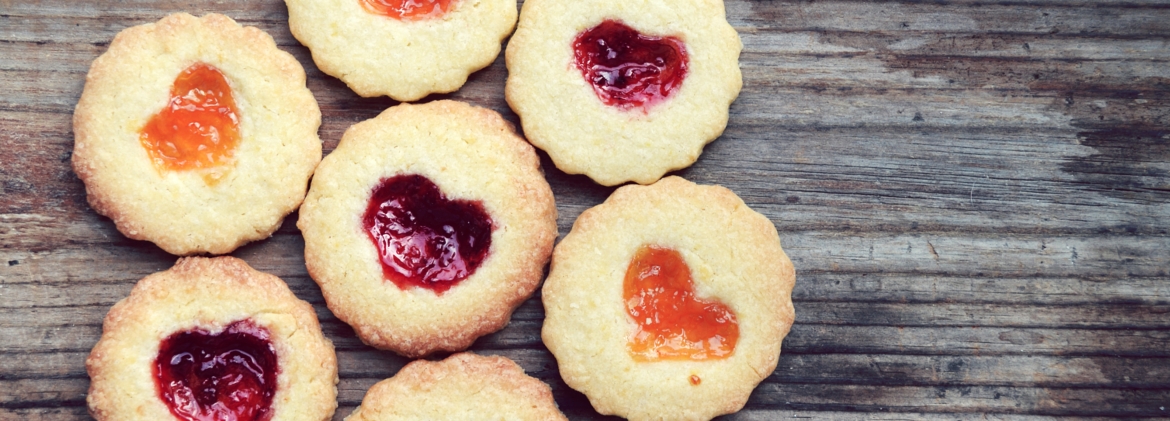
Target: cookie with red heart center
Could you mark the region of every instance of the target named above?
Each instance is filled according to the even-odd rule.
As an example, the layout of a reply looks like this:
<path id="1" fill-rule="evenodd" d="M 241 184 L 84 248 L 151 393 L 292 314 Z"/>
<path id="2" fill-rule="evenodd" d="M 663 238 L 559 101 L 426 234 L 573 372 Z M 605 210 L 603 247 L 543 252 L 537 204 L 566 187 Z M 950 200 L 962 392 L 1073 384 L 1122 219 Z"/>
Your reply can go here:
<path id="1" fill-rule="evenodd" d="M 255 270 L 241 260 L 232 257 L 182 258 L 173 267 L 140 280 L 128 297 L 116 303 L 105 318 L 102 335 L 85 362 L 92 383 L 87 398 L 90 412 L 97 420 L 152 419 L 269 421 L 330 419 L 336 407 L 337 362 L 332 343 L 324 337 L 312 306 L 296 297 L 281 279 Z"/>
<path id="2" fill-rule="evenodd" d="M 504 327 L 515 307 L 528 297 L 540 282 L 556 236 L 556 211 L 551 189 L 541 173 L 536 153 L 497 112 L 453 101 L 438 101 L 420 105 L 401 104 L 347 130 L 337 148 L 319 165 L 297 223 L 305 238 L 305 261 L 311 276 L 321 287 L 328 307 L 369 345 L 415 357 L 438 351 L 458 351 L 467 348 L 476 338 Z"/>
<path id="3" fill-rule="evenodd" d="M 631 185 L 617 189 L 604 203 L 583 212 L 554 251 L 550 272 L 541 292 L 546 314 L 541 337 L 556 359 L 563 379 L 569 386 L 585 394 L 598 412 L 638 420 L 665 419 L 706 419 L 740 410 L 755 386 L 776 369 L 782 341 L 795 319 L 790 295 L 795 281 L 793 266 L 782 249 L 776 229 L 766 217 L 749 209 L 731 190 L 717 186 L 700 186 L 673 175 L 648 186 Z"/>
<path id="4" fill-rule="evenodd" d="M 530 0 L 524 3 L 518 25 L 505 54 L 509 73 L 505 91 L 508 104 L 520 116 L 525 135 L 536 146 L 546 151 L 559 169 L 571 174 L 585 174 L 602 185 L 614 185 L 632 181 L 648 185 L 669 171 L 687 167 L 697 159 L 704 145 L 719 137 L 727 123 L 729 107 L 743 86 L 737 59 L 742 47 L 736 31 L 727 23 L 722 0 L 688 0 L 668 3 L 639 1 L 597 0 L 572 1 Z"/>

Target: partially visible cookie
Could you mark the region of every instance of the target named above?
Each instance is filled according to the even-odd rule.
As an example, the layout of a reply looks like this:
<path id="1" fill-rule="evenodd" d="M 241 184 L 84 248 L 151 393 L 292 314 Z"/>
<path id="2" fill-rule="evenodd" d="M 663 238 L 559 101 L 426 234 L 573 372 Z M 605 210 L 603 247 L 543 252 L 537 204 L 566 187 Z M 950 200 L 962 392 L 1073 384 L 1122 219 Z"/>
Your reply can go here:
<path id="1" fill-rule="evenodd" d="M 406 365 L 393 377 L 375 384 L 366 394 L 361 404 L 346 420 L 351 421 L 431 420 L 568 420 L 557 408 L 550 389 L 546 384 L 525 374 L 521 367 L 508 358 L 497 356 L 486 357 L 470 353 L 459 353 L 437 362 L 417 360 Z"/>
<path id="2" fill-rule="evenodd" d="M 518 27 L 506 50 L 506 62 L 509 73 L 505 90 L 507 102 L 520 117 L 526 138 L 549 154 L 559 169 L 571 174 L 585 174 L 602 185 L 615 185 L 630 181 L 648 185 L 667 172 L 692 165 L 705 145 L 720 135 L 727 124 L 729 107 L 743 86 L 738 61 L 742 46 L 735 30 L 727 23 L 722 0 L 685 0 L 670 2 L 603 0 L 529 0 L 524 2 Z"/>
<path id="3" fill-rule="evenodd" d="M 255 270 L 241 260 L 230 257 L 204 258 L 181 258 L 171 269 L 147 276 L 136 285 L 128 297 L 115 304 L 105 318 L 102 336 L 85 362 L 92 383 L 87 397 L 90 413 L 99 421 L 137 419 L 329 420 L 336 408 L 337 361 L 332 343 L 324 337 L 312 306 L 294 296 L 282 279 Z"/>
<path id="4" fill-rule="evenodd" d="M 125 29 L 116 36 L 108 50 L 93 62 L 74 116 L 73 168 L 86 186 L 88 201 L 97 212 L 111 218 L 122 233 L 133 239 L 151 241 L 171 254 L 182 255 L 201 253 L 224 254 L 249 241 L 267 238 L 302 201 L 312 171 L 321 158 L 321 142 L 317 135 L 321 112 L 305 84 L 305 71 L 291 55 L 278 49 L 270 36 L 253 27 L 243 27 L 224 15 L 210 14 L 199 19 L 187 14 L 173 14 L 157 22 Z"/>
<path id="5" fill-rule="evenodd" d="M 305 261 L 312 278 L 320 285 L 329 308 L 369 345 L 415 357 L 438 351 L 458 351 L 467 348 L 478 337 L 505 327 L 513 310 L 534 291 L 541 280 L 556 234 L 556 209 L 551 189 L 542 175 L 536 153 L 497 112 L 453 101 L 438 101 L 420 105 L 402 104 L 347 129 L 336 150 L 325 158 L 315 174 L 298 222 L 305 239 Z"/>
<path id="6" fill-rule="evenodd" d="M 582 213 L 569 234 L 557 245 L 542 295 L 546 316 L 541 337 L 558 362 L 562 377 L 569 386 L 584 393 L 598 412 L 637 420 L 664 419 L 703 420 L 740 410 L 754 387 L 776 368 L 782 341 L 795 319 L 790 295 L 795 281 L 793 267 L 780 245 L 776 230 L 770 220 L 748 208 L 735 194 L 723 187 L 697 185 L 678 177 L 667 177 L 650 186 L 629 185 L 616 190 L 604 203 Z"/>
<path id="7" fill-rule="evenodd" d="M 512 0 L 287 0 L 290 30 L 298 40 L 310 49 L 315 62 L 322 71 L 340 79 L 359 95 L 366 97 L 386 95 L 400 101 L 414 101 L 432 93 L 449 93 L 464 85 L 470 73 L 490 65 L 499 54 L 502 42 L 513 30 L 517 17 L 517 1 Z"/>

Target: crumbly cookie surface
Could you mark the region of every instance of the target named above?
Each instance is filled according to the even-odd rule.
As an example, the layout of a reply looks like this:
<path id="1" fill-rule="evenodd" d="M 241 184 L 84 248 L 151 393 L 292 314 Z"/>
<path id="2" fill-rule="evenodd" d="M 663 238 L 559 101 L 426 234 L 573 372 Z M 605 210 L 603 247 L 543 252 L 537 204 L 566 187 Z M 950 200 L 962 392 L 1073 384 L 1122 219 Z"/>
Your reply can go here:
<path id="1" fill-rule="evenodd" d="M 201 258 L 181 258 L 171 269 L 147 276 L 136 285 L 129 296 L 116 304 L 105 317 L 102 336 L 85 362 L 92 383 L 87 398 L 90 412 L 98 421 L 136 419 L 174 419 L 170 411 L 160 398 L 152 368 L 162 340 L 179 331 L 199 329 L 215 332 L 236 321 L 247 320 L 268 330 L 278 359 L 277 389 L 272 404 L 272 420 L 329 420 L 336 408 L 337 361 L 332 343 L 325 337 L 311 305 L 295 297 L 284 282 L 275 276 L 257 271 L 241 260 L 231 257 Z"/>
<path id="2" fill-rule="evenodd" d="M 502 42 L 514 29 L 517 17 L 517 2 L 513 0 L 457 0 L 453 8 L 440 17 L 411 21 L 404 21 L 367 12 L 358 0 L 285 0 L 289 10 L 289 25 L 294 36 L 311 50 L 314 61 L 322 71 L 340 79 L 361 96 L 369 97 L 386 95 L 400 101 L 414 101 L 432 93 L 453 92 L 463 85 L 470 74 L 491 64 L 499 54 Z"/>
<path id="3" fill-rule="evenodd" d="M 406 365 L 393 377 L 377 383 L 368 391 L 361 404 L 346 420 L 351 421 L 432 420 L 568 420 L 557 408 L 549 387 L 539 380 L 525 374 L 521 367 L 508 358 L 497 356 L 481 356 L 470 353 L 459 353 L 437 362 L 417 360 Z"/>
<path id="4" fill-rule="evenodd" d="M 305 82 L 305 71 L 291 55 L 276 48 L 273 38 L 256 28 L 241 26 L 226 16 L 210 14 L 200 18 L 176 13 L 154 23 L 127 28 L 117 35 L 106 52 L 93 62 L 74 116 L 73 169 L 86 185 L 88 201 L 97 212 L 112 219 L 121 233 L 133 239 L 151 241 L 171 254 L 228 253 L 246 242 L 266 238 L 278 228 L 284 216 L 297 208 L 304 197 L 310 175 L 321 158 L 321 142 L 317 135 L 321 113 Z M 238 106 L 240 140 L 225 176 L 214 183 L 207 182 L 199 171 L 157 170 L 138 136 L 145 124 L 168 103 L 176 76 L 189 66 L 202 62 L 213 66 L 226 76 Z"/>
<path id="5" fill-rule="evenodd" d="M 365 343 L 415 358 L 436 351 L 458 351 L 467 348 L 478 337 L 505 327 L 514 308 L 530 295 L 539 284 L 556 235 L 556 209 L 551 190 L 541 173 L 535 150 L 515 134 L 512 127 L 496 112 L 453 101 L 438 101 L 420 105 L 404 104 L 388 109 L 376 118 L 356 124 L 347 130 L 335 151 L 325 158 L 316 173 L 297 224 L 305 238 L 305 260 L 311 276 L 320 285 L 330 310 L 351 326 Z M 480 201 L 492 220 L 491 244 L 487 257 L 473 274 L 441 294 L 422 288 L 400 288 L 384 276 L 377 249 L 363 228 L 362 220 L 373 191 L 382 179 L 409 174 L 425 176 L 451 199 Z"/>
<path id="6" fill-rule="evenodd" d="M 524 3 L 517 30 L 507 46 L 506 62 L 509 73 L 505 91 L 507 102 L 520 117 L 525 135 L 533 144 L 549 153 L 558 168 L 570 174 L 585 174 L 602 185 L 614 185 L 630 181 L 645 184 L 654 182 L 667 172 L 689 166 L 697 159 L 703 147 L 722 133 L 727 123 L 729 107 L 740 91 L 742 84 L 738 60 L 742 45 L 735 30 L 726 21 L 722 0 L 687 0 L 680 2 L 628 2 L 616 0 L 529 0 Z M 679 89 L 665 101 L 645 111 L 623 110 L 603 104 L 574 63 L 573 43 L 575 36 L 607 19 L 617 19 L 646 35 L 678 37 L 684 42 L 690 59 L 688 74 Z"/>
<path id="7" fill-rule="evenodd" d="M 740 410 L 754 387 L 776 368 L 782 340 L 795 320 L 791 294 L 795 278 L 793 266 L 781 248 L 776 229 L 768 219 L 747 207 L 734 193 L 720 186 L 700 186 L 673 175 L 649 186 L 630 185 L 618 189 L 604 203 L 582 213 L 569 234 L 555 248 L 550 274 L 541 293 L 546 312 L 541 338 L 557 360 L 563 378 L 569 386 L 586 394 L 597 411 L 634 420 L 665 419 L 703 420 Z M 724 359 L 635 361 L 628 347 L 635 323 L 627 313 L 623 296 L 623 279 L 637 249 L 646 243 L 671 248 L 681 253 L 693 276 L 697 296 L 720 301 L 734 312 L 739 328 L 739 340 L 732 354 Z"/>

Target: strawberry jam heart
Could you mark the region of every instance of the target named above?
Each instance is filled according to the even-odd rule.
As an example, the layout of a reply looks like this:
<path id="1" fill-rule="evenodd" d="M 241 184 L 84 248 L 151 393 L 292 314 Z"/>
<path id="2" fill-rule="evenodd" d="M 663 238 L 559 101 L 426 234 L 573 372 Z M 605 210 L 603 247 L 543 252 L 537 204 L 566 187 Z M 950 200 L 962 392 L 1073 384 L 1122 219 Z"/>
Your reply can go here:
<path id="1" fill-rule="evenodd" d="M 637 251 L 626 272 L 624 283 L 624 295 L 627 313 L 636 322 L 636 329 L 630 339 L 629 348 L 634 358 L 640 361 L 671 359 L 703 360 L 728 357 L 734 350 L 739 333 L 736 317 L 727 306 L 717 301 L 702 300 L 696 297 L 690 271 L 681 254 L 673 249 L 644 245 Z"/>
<path id="2" fill-rule="evenodd" d="M 271 418 L 271 404 L 276 391 L 276 378 L 279 370 L 277 358 L 268 330 L 244 319 L 231 324 L 221 332 L 213 333 L 200 329 L 177 332 L 162 341 L 153 367 L 160 396 L 175 416 L 187 421 L 234 421 L 267 420 Z"/>
<path id="3" fill-rule="evenodd" d="M 576 65 L 593 87 L 596 94 L 605 104 L 625 110 L 648 107 L 662 101 L 677 91 L 687 73 L 688 59 L 684 43 L 676 37 L 649 37 L 616 20 L 605 20 L 600 24 L 579 34 L 573 44 Z"/>
<path id="4" fill-rule="evenodd" d="M 433 182 L 420 175 L 399 175 L 382 180 L 374 190 L 363 218 L 364 228 L 377 248 L 385 277 L 395 283 L 399 288 L 424 287 L 441 294 L 472 274 L 487 256 L 491 241 L 492 222 L 480 201 L 448 200 Z"/>
<path id="5" fill-rule="evenodd" d="M 189 170 L 216 167 L 229 161 L 239 140 L 237 109 L 231 89 L 224 75 L 216 68 L 204 63 L 196 63 L 179 74 L 173 83 L 168 104 L 158 113 L 153 116 L 141 130 L 139 139 L 157 168 L 165 170 Z M 209 182 L 220 177 L 222 172 L 209 172 Z"/>
<path id="6" fill-rule="evenodd" d="M 387 16 L 395 19 L 407 21 L 422 20 L 440 17 L 449 11 L 455 0 L 360 0 L 363 7 L 367 12 Z"/>

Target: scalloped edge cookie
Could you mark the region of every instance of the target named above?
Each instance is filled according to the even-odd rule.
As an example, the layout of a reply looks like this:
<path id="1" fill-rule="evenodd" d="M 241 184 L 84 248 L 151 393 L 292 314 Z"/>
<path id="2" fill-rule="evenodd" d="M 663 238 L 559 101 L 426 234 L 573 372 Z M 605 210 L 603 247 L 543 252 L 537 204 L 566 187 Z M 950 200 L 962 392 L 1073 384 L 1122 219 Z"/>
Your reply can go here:
<path id="1" fill-rule="evenodd" d="M 87 398 L 90 414 L 99 421 L 134 419 L 175 419 L 166 404 L 160 399 L 151 366 L 159 352 L 161 341 L 176 332 L 198 328 L 217 332 L 237 320 L 248 319 L 269 330 L 278 359 L 277 391 L 272 404 L 272 421 L 293 420 L 329 420 L 336 408 L 337 360 L 332 343 L 324 336 L 312 306 L 296 297 L 282 280 L 272 275 L 257 271 L 241 260 L 227 256 L 211 258 L 195 257 L 181 258 L 168 270 L 148 275 L 136 284 L 129 296 L 115 304 L 104 319 L 102 335 L 85 362 L 91 383 Z"/>
<path id="2" fill-rule="evenodd" d="M 370 388 L 358 408 L 344 420 L 351 421 L 427 420 L 568 420 L 557 408 L 549 386 L 537 379 L 526 375 L 521 367 L 508 358 L 499 356 L 481 356 L 470 353 L 459 353 L 440 361 L 416 360 L 406 365 L 393 377 L 379 382 Z"/>
<path id="3" fill-rule="evenodd" d="M 514 308 L 530 296 L 540 282 L 557 233 L 555 204 L 550 186 L 541 173 L 535 150 L 514 133 L 512 126 L 495 111 L 454 101 L 438 101 L 419 105 L 403 104 L 390 108 L 374 118 L 354 125 L 345 132 L 337 149 L 324 159 L 317 171 L 297 224 L 305 237 L 305 259 L 310 275 L 321 287 L 329 308 L 341 319 L 353 327 L 364 343 L 414 358 L 438 351 L 459 351 L 467 348 L 477 338 L 505 327 Z M 435 183 L 451 200 L 481 201 L 493 224 L 489 254 L 474 273 L 440 295 L 421 288 L 401 289 L 384 277 L 377 249 L 363 229 L 362 218 L 374 189 L 382 179 L 405 174 L 420 174 Z"/>
<path id="4" fill-rule="evenodd" d="M 388 96 L 399 101 L 414 101 L 433 93 L 448 93 L 460 89 L 470 74 L 491 64 L 500 53 L 502 42 L 514 29 L 518 14 L 516 0 L 462 0 L 441 17 L 415 21 L 403 21 L 367 12 L 358 0 L 285 0 L 288 7 L 290 28 L 295 37 L 311 51 L 314 61 L 323 72 L 341 79 L 355 92 L 363 97 Z"/>
<path id="5" fill-rule="evenodd" d="M 585 174 L 600 184 L 610 186 L 630 181 L 646 184 L 656 181 L 669 171 L 687 167 L 696 161 L 704 146 L 719 136 L 727 125 L 730 105 L 743 87 L 738 61 L 742 45 L 736 32 L 726 20 L 722 0 L 682 0 L 674 2 L 630 2 L 615 0 L 528 0 L 523 4 L 518 27 L 507 48 L 506 62 L 509 73 L 505 93 L 508 104 L 520 117 L 525 136 L 536 146 L 548 153 L 558 168 L 570 174 Z M 572 43 L 578 34 L 606 20 L 617 19 L 648 36 L 677 36 L 685 43 L 689 56 L 688 75 L 673 95 L 645 112 L 608 106 L 601 102 L 575 65 Z"/>
<path id="6" fill-rule="evenodd" d="M 321 157 L 321 142 L 316 133 L 322 119 L 315 99 L 307 88 L 303 67 L 289 54 L 278 49 L 271 36 L 254 27 L 244 27 L 224 15 L 212 14 L 197 18 L 188 14 L 171 14 L 157 22 L 126 28 L 115 37 L 107 51 L 93 62 L 73 118 L 75 141 L 72 158 L 73 168 L 86 187 L 88 201 L 95 211 L 112 219 L 118 230 L 131 239 L 151 241 L 170 254 L 181 255 L 200 253 L 225 254 L 250 241 L 268 238 L 280 225 L 284 217 L 299 206 L 305 194 L 310 176 Z M 210 186 L 197 171 L 158 171 L 139 140 L 139 130 L 170 100 L 170 90 L 178 74 L 197 61 L 215 66 L 228 80 L 238 104 L 240 141 L 234 151 L 234 164 L 222 179 Z"/>
<path id="7" fill-rule="evenodd" d="M 673 175 L 649 186 L 631 185 L 618 188 L 604 203 L 583 212 L 554 252 L 551 270 L 541 293 L 547 315 L 541 332 L 544 343 L 554 355 L 567 385 L 586 394 L 597 412 L 637 420 L 668 419 L 703 420 L 738 411 L 745 404 L 751 391 L 776 368 L 782 341 L 795 319 L 790 295 L 795 281 L 794 268 L 782 249 L 776 229 L 770 220 L 747 207 L 732 191 L 719 186 L 700 186 Z M 719 300 L 736 314 L 740 335 L 735 350 L 726 359 L 637 362 L 627 347 L 635 324 L 626 311 L 623 295 L 624 276 L 636 250 L 646 243 L 672 248 L 680 252 L 693 275 L 697 297 Z"/>

